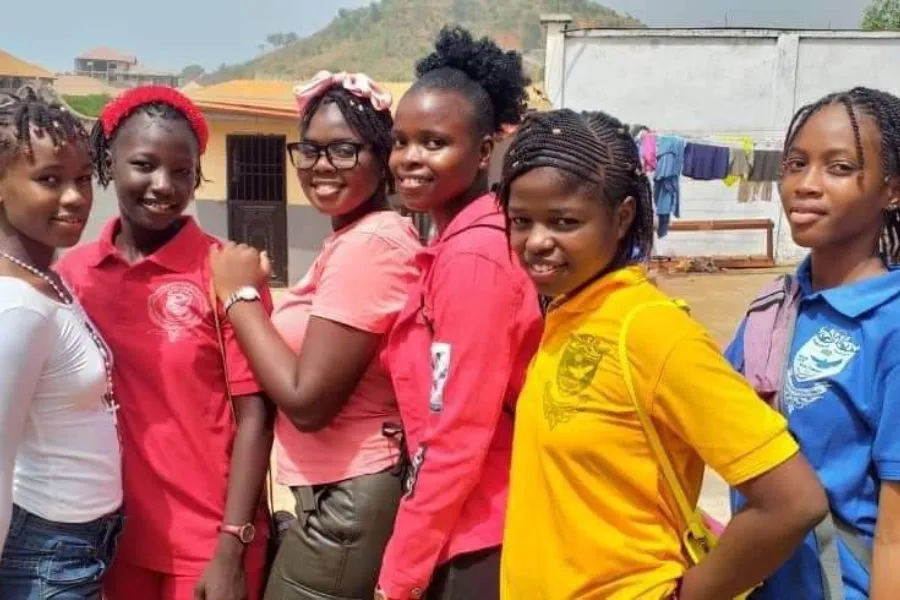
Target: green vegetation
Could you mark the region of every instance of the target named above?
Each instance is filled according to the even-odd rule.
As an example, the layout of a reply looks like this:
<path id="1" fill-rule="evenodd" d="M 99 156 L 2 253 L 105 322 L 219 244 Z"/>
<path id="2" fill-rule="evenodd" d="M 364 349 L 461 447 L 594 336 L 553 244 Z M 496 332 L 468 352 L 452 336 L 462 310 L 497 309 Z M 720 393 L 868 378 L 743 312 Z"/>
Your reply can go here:
<path id="1" fill-rule="evenodd" d="M 64 101 L 75 111 L 86 117 L 98 117 L 103 108 L 110 100 L 110 96 L 103 94 L 94 94 L 83 96 L 63 95 Z"/>
<path id="2" fill-rule="evenodd" d="M 863 30 L 875 31 L 884 30 L 900 30 L 900 0 L 873 0 L 872 4 L 868 7 L 864 15 L 861 26 Z"/>
<path id="3" fill-rule="evenodd" d="M 324 29 L 306 38 L 287 44 L 246 63 L 232 66 L 222 65 L 219 70 L 206 76 L 201 83 L 207 84 L 242 78 L 279 78 L 300 79 L 312 76 L 320 69 L 362 71 L 384 81 L 405 81 L 412 78 L 415 59 L 427 53 L 437 32 L 447 23 L 457 23 L 471 29 L 476 35 L 490 35 L 504 47 L 524 51 L 529 69 L 536 74 L 542 62 L 543 33 L 540 23 L 540 14 L 565 12 L 575 18 L 574 27 L 641 27 L 639 21 L 587 0 L 383 0 L 355 10 L 340 9 L 336 18 Z"/>

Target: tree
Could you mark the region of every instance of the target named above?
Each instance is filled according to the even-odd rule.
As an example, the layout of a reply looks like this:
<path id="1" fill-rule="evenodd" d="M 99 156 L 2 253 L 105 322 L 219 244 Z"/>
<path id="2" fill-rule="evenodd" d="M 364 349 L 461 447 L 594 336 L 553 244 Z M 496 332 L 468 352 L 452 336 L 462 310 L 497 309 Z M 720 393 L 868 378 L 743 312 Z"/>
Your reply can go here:
<path id="1" fill-rule="evenodd" d="M 186 67 L 181 71 L 180 78 L 184 81 L 193 81 L 201 77 L 206 73 L 204 68 L 201 65 L 193 64 Z"/>
<path id="2" fill-rule="evenodd" d="M 284 41 L 285 35 L 280 32 L 269 34 L 266 38 L 266 42 L 273 47 L 279 47 L 284 45 Z"/>
<path id="3" fill-rule="evenodd" d="M 284 41 L 285 45 L 294 43 L 298 41 L 299 37 L 297 33 L 293 32 L 290 32 L 284 35 Z"/>
<path id="4" fill-rule="evenodd" d="M 861 25 L 861 29 L 870 31 L 889 30 L 900 30 L 900 0 L 873 0 L 872 4 L 866 9 Z"/>

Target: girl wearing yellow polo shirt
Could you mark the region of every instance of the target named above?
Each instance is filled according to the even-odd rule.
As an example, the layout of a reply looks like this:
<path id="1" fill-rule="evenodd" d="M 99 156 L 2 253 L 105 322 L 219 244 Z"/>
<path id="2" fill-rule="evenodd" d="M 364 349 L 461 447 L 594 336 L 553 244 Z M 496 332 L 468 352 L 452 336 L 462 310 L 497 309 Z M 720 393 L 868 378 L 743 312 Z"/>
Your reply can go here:
<path id="1" fill-rule="evenodd" d="M 510 242 L 541 294 L 554 298 L 547 315 L 546 329 L 519 400 L 502 568 L 501 594 L 505 600 L 733 599 L 776 570 L 826 512 L 827 502 L 814 472 L 800 455 L 782 417 L 759 401 L 751 387 L 731 368 L 705 330 L 649 282 L 642 266 L 652 241 L 652 193 L 627 127 L 607 114 L 560 110 L 528 117 L 517 132 L 505 160 L 501 199 L 509 218 Z M 689 524 L 683 512 L 695 510 L 706 464 L 748 497 L 748 506 L 733 518 L 713 549 L 699 561 L 689 559 L 682 537 Z M 664 461 L 684 493 L 681 501 L 664 473 Z M 658 434 L 656 454 L 645 425 Z M 627 319 L 627 335 L 619 338 Z"/>

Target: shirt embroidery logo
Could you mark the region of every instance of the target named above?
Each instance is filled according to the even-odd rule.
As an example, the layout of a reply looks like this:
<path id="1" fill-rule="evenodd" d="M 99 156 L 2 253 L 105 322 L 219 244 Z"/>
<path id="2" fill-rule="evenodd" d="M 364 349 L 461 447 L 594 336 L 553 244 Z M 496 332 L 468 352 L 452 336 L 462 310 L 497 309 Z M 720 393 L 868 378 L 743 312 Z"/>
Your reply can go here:
<path id="1" fill-rule="evenodd" d="M 441 342 L 433 342 L 431 346 L 432 372 L 432 383 L 429 404 L 431 410 L 435 412 L 440 412 L 443 407 L 443 397 L 444 391 L 449 375 L 451 355 L 451 345 Z"/>
<path id="2" fill-rule="evenodd" d="M 831 386 L 830 379 L 841 373 L 858 353 L 860 347 L 846 331 L 828 325 L 819 329 L 813 337 L 806 341 L 793 357 L 785 385 L 784 396 L 785 408 L 789 414 L 796 410 L 806 407 L 822 398 Z"/>
<path id="3" fill-rule="evenodd" d="M 148 315 L 155 325 L 165 333 L 169 342 L 176 342 L 186 333 L 201 324 L 206 302 L 204 293 L 195 283 L 187 281 L 178 281 L 163 284 L 152 293 L 148 300 Z"/>
<path id="4" fill-rule="evenodd" d="M 581 410 L 586 398 L 580 394 L 591 386 L 601 361 L 609 353 L 610 345 L 598 336 L 586 334 L 575 334 L 568 339 L 562 351 L 556 374 L 556 386 L 560 393 L 560 397 L 555 396 L 549 383 L 545 388 L 543 400 L 544 414 L 550 428 L 569 421 Z"/>

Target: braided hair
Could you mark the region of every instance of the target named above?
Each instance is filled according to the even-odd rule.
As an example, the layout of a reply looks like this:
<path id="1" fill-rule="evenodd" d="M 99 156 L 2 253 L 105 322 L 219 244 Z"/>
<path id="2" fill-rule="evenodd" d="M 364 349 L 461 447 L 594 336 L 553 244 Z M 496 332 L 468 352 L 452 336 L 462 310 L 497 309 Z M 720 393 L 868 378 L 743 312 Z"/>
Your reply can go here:
<path id="1" fill-rule="evenodd" d="M 335 104 L 352 130 L 371 146 L 372 151 L 383 170 L 388 192 L 394 193 L 394 180 L 387 166 L 392 147 L 391 131 L 393 126 L 393 119 L 389 110 L 377 111 L 370 102 L 360 99 L 342 87 L 334 86 L 321 95 L 313 99 L 306 107 L 301 117 L 300 129 L 301 135 L 305 135 L 313 118 L 320 107 L 329 104 Z"/>
<path id="2" fill-rule="evenodd" d="M 8 160 L 18 152 L 23 151 L 30 156 L 33 152 L 31 137 L 33 132 L 37 138 L 49 137 L 55 149 L 70 143 L 81 143 L 88 149 L 88 135 L 81 121 L 57 102 L 43 98 L 34 88 L 26 86 L 15 93 L 0 95 L 0 177 L 4 173 Z"/>
<path id="3" fill-rule="evenodd" d="M 504 210 L 508 209 L 511 185 L 518 178 L 535 168 L 550 167 L 556 170 L 564 183 L 572 189 L 585 191 L 599 202 L 606 203 L 610 209 L 615 209 L 629 197 L 635 201 L 635 216 L 612 261 L 604 273 L 643 261 L 650 255 L 653 237 L 652 192 L 649 179 L 643 171 L 636 144 L 630 134 L 629 127 L 610 115 L 599 111 L 578 113 L 568 109 L 562 109 L 529 115 L 518 130 L 504 159 L 499 199 Z"/>
<path id="4" fill-rule="evenodd" d="M 886 178 L 900 177 L 900 98 L 884 91 L 863 87 L 855 87 L 850 90 L 830 94 L 813 103 L 801 107 L 794 116 L 790 124 L 784 145 L 784 156 L 788 155 L 794 144 L 799 133 L 812 116 L 827 106 L 838 104 L 845 106 L 854 134 L 857 154 L 861 169 L 859 175 L 861 185 L 865 164 L 865 160 L 859 126 L 858 114 L 866 114 L 873 118 L 882 136 L 881 153 L 883 173 Z M 877 251 L 888 264 L 900 263 L 900 211 L 892 208 L 884 212 L 884 225 L 879 239 Z"/>
<path id="5" fill-rule="evenodd" d="M 462 94 L 471 102 L 478 135 L 496 134 L 505 125 L 515 125 L 520 122 L 527 106 L 527 87 L 531 82 L 524 72 L 521 54 L 514 51 L 504 51 L 491 39 L 484 37 L 476 41 L 470 32 L 458 26 L 443 28 L 437 38 L 434 52 L 418 62 L 416 66 L 416 80 L 410 91 L 427 90 L 452 90 Z"/>
<path id="6" fill-rule="evenodd" d="M 179 109 L 166 102 L 149 102 L 137 106 L 118 122 L 115 128 L 110 135 L 106 134 L 101 120 L 96 121 L 92 129 L 90 136 L 95 171 L 99 182 L 103 187 L 107 187 L 112 180 L 112 172 L 111 151 L 117 137 L 127 122 L 137 115 L 142 114 L 148 117 L 162 120 L 183 122 L 193 131 L 190 119 Z M 196 168 L 194 189 L 198 189 L 205 179 L 202 172 L 201 163 L 198 157 Z"/>

